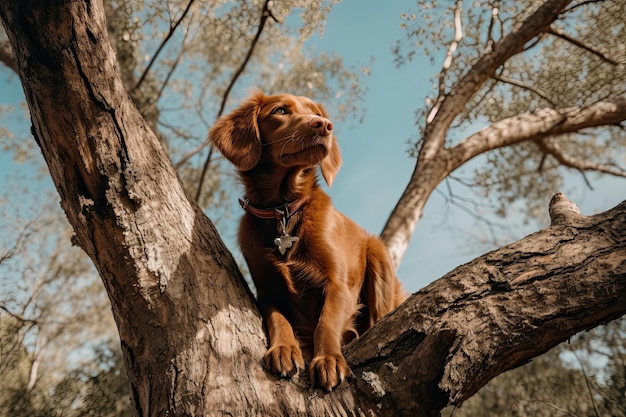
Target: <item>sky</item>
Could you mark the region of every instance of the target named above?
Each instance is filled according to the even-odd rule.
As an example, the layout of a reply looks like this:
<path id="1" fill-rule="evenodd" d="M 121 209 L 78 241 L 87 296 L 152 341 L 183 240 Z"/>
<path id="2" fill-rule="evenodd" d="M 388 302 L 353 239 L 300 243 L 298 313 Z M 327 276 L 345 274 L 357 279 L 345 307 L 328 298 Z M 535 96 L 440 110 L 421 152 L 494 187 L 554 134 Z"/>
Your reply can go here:
<path id="1" fill-rule="evenodd" d="M 333 185 L 328 191 L 336 208 L 351 218 L 371 233 L 378 234 L 406 185 L 414 168 L 414 160 L 407 155 L 407 139 L 416 137 L 415 111 L 423 107 L 425 98 L 431 89 L 433 76 L 438 73 L 441 63 L 419 56 L 409 64 L 398 69 L 393 62 L 391 48 L 395 41 L 403 38 L 400 15 L 416 7 L 415 2 L 400 0 L 344 0 L 333 7 L 328 19 L 323 37 L 315 34 L 306 45 L 321 50 L 334 51 L 344 58 L 346 65 L 358 68 L 367 64 L 372 74 L 363 80 L 368 91 L 361 105 L 365 112 L 362 124 L 350 119 L 334 122 L 334 130 L 342 150 L 343 165 Z M 482 238 L 487 238 L 487 231 L 481 223 L 460 209 L 452 206 L 439 193 L 433 193 L 397 274 L 408 291 L 414 292 L 463 263 L 467 262 L 493 248 L 479 243 Z M 579 175 L 572 174 L 568 179 L 565 191 L 567 197 L 578 204 L 584 214 L 591 214 L 611 208 L 626 198 L 626 180 L 610 178 L 594 181 L 594 190 L 588 189 Z M 10 71 L 0 66 L 0 105 L 18 106 L 23 99 L 18 78 L 10 75 Z M 0 195 L 8 176 L 25 168 L 0 150 Z M 546 225 L 532 222 L 525 224 L 517 220 L 507 236 L 509 242 L 523 237 Z M 14 115 L 9 118 L 0 117 L 0 125 L 25 132 L 29 129 L 29 122 Z M 234 250 L 235 242 L 226 236 L 226 243 Z M 239 193 L 232 196 L 234 209 L 239 209 L 236 203 Z M 0 222 L 11 222 L 11 217 L 0 217 Z M 454 190 L 462 195 L 469 191 L 460 188 Z M 490 219 L 506 225 L 507 219 Z M 544 203 L 547 211 L 549 197 Z M 46 187 L 53 188 L 49 180 Z M 0 210 L 9 209 L 5 204 Z M 0 230 L 7 226 L 0 223 Z M 371 56 L 375 60 L 369 66 Z M 478 158 L 473 164 L 481 164 Z"/>

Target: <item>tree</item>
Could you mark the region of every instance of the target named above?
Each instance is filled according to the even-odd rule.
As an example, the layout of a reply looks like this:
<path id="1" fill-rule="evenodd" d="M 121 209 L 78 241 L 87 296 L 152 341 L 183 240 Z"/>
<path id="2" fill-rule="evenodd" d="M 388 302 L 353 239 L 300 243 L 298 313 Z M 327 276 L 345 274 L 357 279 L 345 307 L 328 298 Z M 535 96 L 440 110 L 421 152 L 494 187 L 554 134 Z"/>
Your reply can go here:
<path id="1" fill-rule="evenodd" d="M 51 207 L 50 196 L 43 192 L 40 200 L 34 199 L 30 201 L 35 207 L 36 219 L 29 222 L 20 229 L 13 246 L 0 254 L 0 273 L 2 284 L 0 303 L 0 330 L 3 334 L 0 349 L 1 360 L 0 373 L 4 380 L 12 383 L 2 384 L 0 391 L 0 415 L 54 415 L 54 404 L 61 406 L 62 402 L 55 402 L 54 398 L 68 360 L 73 357 L 71 365 L 92 369 L 95 355 L 89 355 L 89 344 L 97 345 L 107 339 L 115 339 L 115 333 L 108 329 L 115 329 L 109 310 L 108 301 L 100 283 L 94 279 L 84 279 L 94 273 L 93 268 L 78 247 L 70 247 L 70 230 L 58 207 Z M 71 398 L 67 389 L 78 385 L 65 382 L 63 389 L 65 398 Z M 11 229 L 3 230 L 5 238 L 11 239 Z M 14 221 L 18 228 L 21 222 L 18 216 Z"/>
<path id="2" fill-rule="evenodd" d="M 305 381 L 277 380 L 263 371 L 260 364 L 265 345 L 260 319 L 246 284 L 210 221 L 184 190 L 162 146 L 126 93 L 107 37 L 102 3 L 69 2 L 0 2 L 0 15 L 10 40 L 31 113 L 34 136 L 46 160 L 66 214 L 76 233 L 75 240 L 92 259 L 108 292 L 119 332 L 133 395 L 133 403 L 140 415 L 216 415 L 220 414 L 303 415 L 329 414 L 436 415 L 446 404 L 460 404 L 494 376 L 540 354 L 571 335 L 622 315 L 626 308 L 624 275 L 626 203 L 596 216 L 584 217 L 560 194 L 550 204 L 552 226 L 527 238 L 488 254 L 456 270 L 416 294 L 347 349 L 346 354 L 356 378 L 329 395 L 311 397 Z M 526 20 L 535 25 L 556 18 L 567 2 L 550 1 Z M 399 331 L 389 335 L 388 325 Z M 443 103 L 436 114 L 445 114 Z"/>
<path id="3" fill-rule="evenodd" d="M 438 185 L 454 171 L 472 159 L 487 152 L 501 152 L 501 158 L 490 158 L 485 168 L 478 170 L 476 182 L 488 191 L 498 189 L 503 210 L 522 194 L 531 210 L 537 208 L 531 197 L 544 194 L 535 190 L 541 185 L 557 182 L 561 177 L 554 173 L 545 178 L 559 164 L 583 173 L 587 171 L 602 172 L 624 177 L 626 173 L 615 161 L 610 149 L 625 143 L 620 123 L 626 118 L 625 85 L 625 68 L 622 46 L 613 35 L 604 36 L 596 28 L 622 34 L 626 33 L 626 25 L 623 8 L 616 2 L 601 2 L 603 7 L 587 12 L 582 11 L 591 2 L 555 1 L 536 2 L 537 8 L 518 2 L 478 2 L 469 14 L 480 14 L 472 20 L 476 25 L 463 27 L 462 2 L 458 0 L 453 8 L 454 39 L 450 41 L 438 80 L 437 96 L 429 99 L 431 105 L 420 114 L 424 123 L 416 149 L 417 161 L 411 179 L 384 228 L 382 236 L 397 264 L 402 258 L 428 198 Z M 491 124 L 466 137 L 459 133 L 471 122 L 486 118 Z M 436 29 L 428 35 L 419 29 L 409 32 L 412 38 L 422 36 L 439 37 L 442 32 Z M 524 181 L 533 170 L 543 173 L 544 181 Z M 603 130 L 590 138 L 588 133 L 600 125 Z M 577 19 L 591 20 L 589 25 L 576 25 Z M 435 2 L 423 1 L 430 13 Z M 464 48 L 461 58 L 454 56 L 457 48 Z M 581 37 L 567 35 L 565 28 Z M 452 138 L 457 136 L 464 138 L 456 143 Z M 469 34 L 464 40 L 464 28 Z M 566 61 L 569 65 L 554 65 Z"/>
<path id="4" fill-rule="evenodd" d="M 167 151 L 186 187 L 204 208 L 212 207 L 214 223 L 220 225 L 228 213 L 224 205 L 223 182 L 231 168 L 224 169 L 215 153 L 207 153 L 203 143 L 209 122 L 236 92 L 225 91 L 225 80 L 235 83 L 245 67 L 241 62 L 248 51 L 253 55 L 255 76 L 246 75 L 245 79 L 257 79 L 271 89 L 313 88 L 323 97 L 331 93 L 327 85 L 344 90 L 344 99 L 334 100 L 336 113 L 344 113 L 343 107 L 359 95 L 359 89 L 355 75 L 343 66 L 340 57 L 322 53 L 304 56 L 299 45 L 302 39 L 319 29 L 328 7 L 316 7 L 316 12 L 303 15 L 303 26 L 293 25 L 287 30 L 268 23 L 284 19 L 291 8 L 306 5 L 307 1 L 282 2 L 274 6 L 263 27 L 259 27 L 259 13 L 264 6 L 237 2 L 222 6 L 219 13 L 213 13 L 216 2 L 173 1 L 163 2 L 124 1 L 108 0 L 104 2 L 109 38 L 115 50 L 123 82 L 138 109 Z M 33 391 L 48 400 L 55 386 L 66 380 L 63 372 L 73 374 L 78 356 L 86 372 L 93 372 L 92 361 L 98 358 L 91 347 L 117 333 L 105 293 L 95 270 L 83 267 L 89 260 L 78 247 L 69 247 L 71 229 L 54 198 L 42 193 L 36 172 L 48 173 L 28 127 L 22 132 L 0 128 L 0 147 L 34 168 L 22 177 L 3 181 L 2 194 L 3 217 L 15 203 L 15 195 L 23 196 L 17 201 L 28 200 L 2 228 L 2 241 L 11 243 L 11 229 L 18 228 L 14 218 L 29 217 L 23 213 L 39 206 L 30 229 L 30 238 L 0 270 L 0 302 L 1 314 L 20 313 L 34 325 L 28 327 L 26 339 L 34 378 Z M 0 30 L 0 61 L 15 71 L 15 60 L 5 32 Z M 273 62 L 278 48 L 283 69 L 278 72 Z M 262 28 L 264 36 L 247 45 Z M 70 395 L 68 389 L 79 385 L 65 384 L 66 397 Z M 191 113 L 195 120 L 181 124 Z M 84 396 L 84 390 L 73 394 L 78 399 Z M 294 32 L 302 33 L 302 38 L 291 36 Z M 149 63 L 144 56 L 154 57 Z M 155 45 L 154 39 L 164 40 Z"/>

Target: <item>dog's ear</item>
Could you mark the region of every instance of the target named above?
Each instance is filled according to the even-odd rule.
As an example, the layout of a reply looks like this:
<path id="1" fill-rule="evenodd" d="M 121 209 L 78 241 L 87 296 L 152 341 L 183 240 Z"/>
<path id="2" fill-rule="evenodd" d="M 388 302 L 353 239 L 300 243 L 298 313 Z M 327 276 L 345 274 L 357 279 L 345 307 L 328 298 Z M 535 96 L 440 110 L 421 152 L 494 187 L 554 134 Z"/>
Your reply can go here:
<path id="1" fill-rule="evenodd" d="M 217 148 L 221 152 L 223 156 L 236 166 L 240 171 L 247 171 L 253 168 L 259 161 L 261 156 L 262 148 L 260 133 L 257 120 L 264 97 L 263 93 L 258 92 L 243 103 L 240 107 L 229 114 L 220 118 L 209 132 L 209 139 Z"/>
<path id="2" fill-rule="evenodd" d="M 329 187 L 333 184 L 335 177 L 339 171 L 339 167 L 341 166 L 341 152 L 339 149 L 339 144 L 337 143 L 337 139 L 334 135 L 330 142 L 331 144 L 330 151 L 322 161 L 321 165 L 322 169 L 322 175 Z"/>
<path id="3" fill-rule="evenodd" d="M 336 137 L 333 135 L 331 139 L 331 146 L 328 154 L 321 162 L 321 170 L 325 181 L 329 187 L 331 186 L 335 177 L 338 172 L 342 162 L 341 154 Z M 328 119 L 328 115 L 322 104 L 316 103 L 323 117 Z"/>
<path id="4" fill-rule="evenodd" d="M 331 147 L 329 153 L 321 162 L 321 170 L 325 181 L 330 188 L 336 175 L 341 165 L 342 161 L 341 154 L 337 141 L 337 140 L 333 135 L 331 142 Z"/>

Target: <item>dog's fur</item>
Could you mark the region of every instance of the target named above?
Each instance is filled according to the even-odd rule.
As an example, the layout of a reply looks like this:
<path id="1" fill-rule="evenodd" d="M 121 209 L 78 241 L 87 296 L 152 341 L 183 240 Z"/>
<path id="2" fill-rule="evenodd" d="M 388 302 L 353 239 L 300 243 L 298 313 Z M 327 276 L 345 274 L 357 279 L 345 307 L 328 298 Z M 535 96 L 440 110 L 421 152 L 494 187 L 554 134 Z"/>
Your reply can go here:
<path id="1" fill-rule="evenodd" d="M 321 166 L 322 175 L 330 187 L 341 163 L 341 156 L 331 123 L 322 107 L 307 98 L 284 94 L 267 96 L 257 92 L 230 114 L 219 119 L 208 136 L 228 161 L 234 164 L 245 187 L 247 203 L 253 207 L 264 209 L 283 206 L 304 197 L 303 203 L 286 222 L 286 233 L 300 238 L 282 255 L 273 241 L 283 232 L 280 219 L 259 218 L 249 211 L 242 217 L 239 233 L 239 242 L 257 290 L 258 299 L 269 337 L 269 348 L 264 358 L 266 367 L 273 372 L 285 376 L 292 376 L 308 362 L 311 382 L 331 390 L 351 373 L 341 351 L 341 346 L 362 333 L 401 302 L 405 296 L 395 275 L 387 250 L 379 239 L 369 235 L 352 221 L 334 209 L 328 196 L 317 184 L 317 166 Z"/>

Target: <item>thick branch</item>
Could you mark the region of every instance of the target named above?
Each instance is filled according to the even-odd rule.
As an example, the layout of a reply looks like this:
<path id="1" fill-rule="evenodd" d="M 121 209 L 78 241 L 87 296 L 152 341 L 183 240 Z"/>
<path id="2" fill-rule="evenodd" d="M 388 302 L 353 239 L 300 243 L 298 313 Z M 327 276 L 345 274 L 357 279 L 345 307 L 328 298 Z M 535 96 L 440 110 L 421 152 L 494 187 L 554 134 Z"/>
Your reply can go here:
<path id="1" fill-rule="evenodd" d="M 626 314 L 626 201 L 608 212 L 588 217 L 580 215 L 576 206 L 558 193 L 550 204 L 551 226 L 510 245 L 482 256 L 456 269 L 416 294 L 347 349 L 347 357 L 357 378 L 357 389 L 383 410 L 394 404 L 396 410 L 379 415 L 434 415 L 447 404 L 461 404 L 489 380 L 508 369 L 518 366 L 539 355 L 578 332 L 598 325 Z"/>
<path id="2" fill-rule="evenodd" d="M 221 391 L 225 381 L 240 369 L 256 365 L 263 352 L 264 338 L 260 320 L 251 296 L 232 258 L 204 213 L 188 196 L 161 146 L 134 106 L 123 85 L 106 30 L 102 3 L 73 0 L 51 3 L 46 0 L 0 1 L 0 14 L 13 48 L 32 121 L 32 130 L 47 163 L 67 217 L 76 234 L 75 240 L 92 259 L 107 290 L 119 332 L 137 412 L 140 416 L 209 414 L 218 400 L 224 404 L 241 401 L 240 393 L 234 390 L 228 395 Z M 259 366 L 253 371 L 239 371 L 244 378 L 263 375 Z M 231 334 L 233 326 L 240 330 Z M 244 349 L 248 356 L 240 356 Z"/>
<path id="3" fill-rule="evenodd" d="M 498 68 L 513 56 L 523 51 L 526 43 L 540 34 L 545 32 L 571 0 L 548 0 L 532 14 L 516 29 L 498 41 L 494 46 L 492 52 L 485 53 L 456 84 L 449 92 L 439 108 L 435 113 L 431 112 L 424 135 L 425 144 L 422 151 L 427 159 L 435 155 L 443 146 L 446 131 L 456 116 L 461 113 L 472 96 L 479 91 L 485 81 L 493 76 Z M 427 147 L 425 142 L 432 142 Z"/>
<path id="4" fill-rule="evenodd" d="M 551 136 L 577 132 L 587 128 L 618 124 L 626 120 L 626 98 L 611 102 L 603 101 L 594 103 L 584 107 L 557 109 L 545 108 L 532 113 L 519 115 L 496 122 L 472 135 L 449 150 L 449 156 L 452 161 L 451 168 L 455 169 L 464 163 L 477 156 L 488 151 L 530 140 L 534 141 Z"/>

